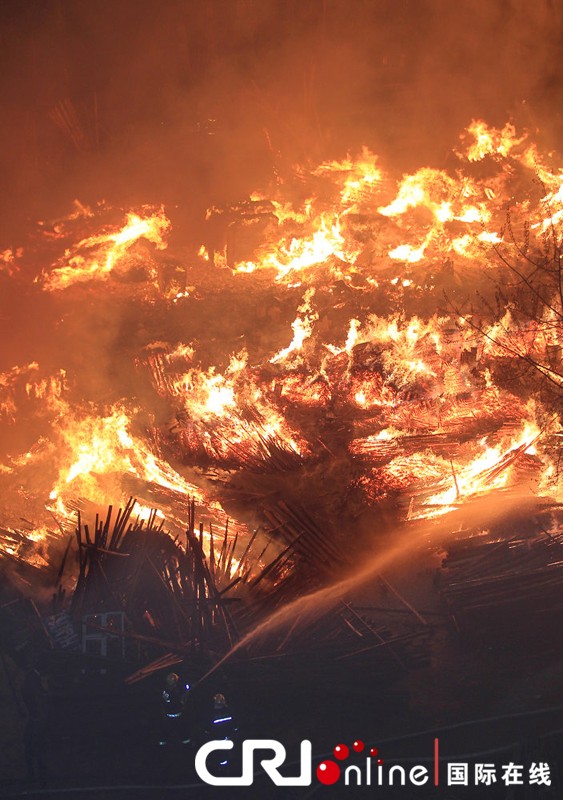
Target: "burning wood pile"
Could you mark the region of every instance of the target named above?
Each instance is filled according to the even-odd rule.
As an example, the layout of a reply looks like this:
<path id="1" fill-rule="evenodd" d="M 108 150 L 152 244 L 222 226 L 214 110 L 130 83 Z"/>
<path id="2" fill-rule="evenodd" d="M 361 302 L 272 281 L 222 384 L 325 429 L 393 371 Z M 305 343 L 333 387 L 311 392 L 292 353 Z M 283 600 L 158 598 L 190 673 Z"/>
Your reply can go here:
<path id="1" fill-rule="evenodd" d="M 232 643 L 236 628 L 218 587 L 226 574 L 230 574 L 232 562 L 232 549 L 227 549 L 225 535 L 219 557 L 215 562 L 213 541 L 211 537 L 211 561 L 208 567 L 203 551 L 203 530 L 197 537 L 192 531 L 194 526 L 188 526 L 185 549 L 162 532 L 163 522 L 156 524 L 156 514 L 152 513 L 145 524 L 142 520 L 130 521 L 135 503 L 132 499 L 111 523 L 113 508 L 109 507 L 105 521 L 97 519 L 91 534 L 88 525 L 78 522 L 77 537 L 79 552 L 79 575 L 71 606 L 74 618 L 86 619 L 85 626 L 108 633 L 108 628 L 95 624 L 96 616 L 104 612 L 123 612 L 131 630 L 119 635 L 149 645 L 190 649 L 204 646 L 221 650 Z M 194 510 L 193 502 L 190 506 L 190 521 Z"/>
<path id="2" fill-rule="evenodd" d="M 382 535 L 411 522 L 445 520 L 476 498 L 504 491 L 558 500 L 562 369 L 561 240 L 563 173 L 527 134 L 474 121 L 463 135 L 448 171 L 427 167 L 395 179 L 371 152 L 294 171 L 293 180 L 237 205 L 209 210 L 200 246 L 175 246 L 167 209 L 144 207 L 121 215 L 104 205 L 92 209 L 77 202 L 69 217 L 42 224 L 34 239 L 15 252 L 1 279 L 15 285 L 54 330 L 53 348 L 45 362 L 18 365 L 0 377 L 0 419 L 8 443 L 0 469 L 4 558 L 43 567 L 57 557 L 76 509 L 98 516 L 93 528 L 78 524 L 79 571 L 73 599 L 75 613 L 93 613 L 100 592 L 125 612 L 138 636 L 207 646 L 221 652 L 254 623 L 289 602 L 336 580 L 389 540 Z M 456 566 L 455 548 L 450 551 L 444 595 L 451 607 L 488 608 L 474 593 L 486 590 L 490 605 L 514 591 L 514 571 L 484 563 L 477 551 Z M 537 544 L 545 558 L 543 578 L 530 565 L 520 574 L 534 598 L 554 585 L 556 540 Z M 348 608 L 338 618 L 349 633 L 369 630 Z M 525 554 L 528 543 L 496 549 L 494 561 Z M 104 510 L 115 501 L 125 509 L 115 521 Z M 133 527 L 130 494 L 139 498 Z"/>
<path id="3" fill-rule="evenodd" d="M 289 545 L 268 562 L 266 548 L 256 550 L 257 534 L 250 538 L 240 558 L 233 558 L 238 536 L 229 537 L 228 526 L 223 534 L 205 533 L 201 524 L 196 535 L 194 502 L 190 503 L 185 544 L 164 534 L 153 513 L 147 523 L 131 520 L 135 503 L 132 499 L 112 523 L 111 506 L 104 521 L 97 519 L 93 532 L 79 521 L 76 533 L 80 557 L 80 571 L 70 605 L 72 617 L 83 625 L 85 642 L 92 641 L 92 633 L 115 644 L 124 639 L 138 647 L 113 647 L 113 654 L 143 665 L 127 678 L 130 684 L 187 659 L 192 669 L 197 662 L 212 667 L 243 644 L 242 662 L 251 665 L 258 662 L 272 674 L 289 663 L 304 674 L 327 668 L 332 663 L 336 669 L 363 667 L 369 659 L 371 672 L 389 676 L 399 667 L 403 672 L 416 665 L 426 664 L 434 629 L 406 602 L 407 613 L 413 615 L 415 623 L 397 625 L 383 609 L 358 609 L 344 599 L 328 604 L 303 625 L 297 612 L 294 622 L 272 647 L 263 643 L 256 649 L 248 635 L 263 621 L 315 584 L 305 579 L 301 560 L 310 557 L 318 532 L 288 508 L 281 508 L 270 518 L 294 537 Z M 126 626 L 117 625 L 119 614 L 123 614 Z M 301 534 L 296 537 L 294 526 L 302 523 Z M 395 591 L 385 580 L 385 587 Z"/>
<path id="4" fill-rule="evenodd" d="M 189 502 L 185 536 L 173 538 L 163 530 L 164 521 L 157 522 L 156 512 L 152 512 L 146 521 L 134 516 L 136 501 L 131 498 L 113 521 L 113 508 L 109 506 L 105 519 L 96 518 L 93 529 L 82 523 L 79 511 L 76 538 L 78 549 L 79 572 L 70 607 L 72 615 L 77 620 L 102 613 L 123 612 L 131 630 L 122 637 L 161 647 L 172 647 L 180 652 L 198 651 L 223 654 L 238 640 L 240 628 L 256 622 L 264 613 L 296 595 L 298 588 L 293 585 L 293 568 L 300 554 L 311 554 L 313 544 L 306 540 L 319 536 L 311 525 L 295 533 L 299 518 L 288 508 L 267 514 L 280 530 L 278 539 L 287 541 L 281 549 L 264 544 L 257 531 L 245 541 L 243 550 L 237 550 L 238 533 L 230 534 L 228 520 L 223 531 L 214 530 L 212 524 L 206 532 L 202 522 L 196 527 L 195 500 Z M 58 576 L 62 579 L 70 547 L 69 541 Z"/>

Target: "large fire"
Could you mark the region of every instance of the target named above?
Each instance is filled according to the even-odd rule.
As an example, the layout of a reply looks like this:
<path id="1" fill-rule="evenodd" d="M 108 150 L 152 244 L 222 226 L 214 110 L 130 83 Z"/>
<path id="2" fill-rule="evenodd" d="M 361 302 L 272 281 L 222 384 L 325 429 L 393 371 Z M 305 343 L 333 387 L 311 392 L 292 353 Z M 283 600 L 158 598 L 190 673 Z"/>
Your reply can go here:
<path id="1" fill-rule="evenodd" d="M 7 431 L 29 426 L 25 452 L 9 446 L 0 465 L 0 480 L 9 499 L 2 510 L 4 552 L 31 559 L 29 544 L 59 534 L 73 510 L 86 502 L 100 507 L 136 494 L 141 516 L 153 507 L 172 519 L 191 496 L 212 523 L 235 513 L 242 474 L 293 474 L 306 496 L 308 470 L 338 470 L 342 496 L 353 490 L 367 507 L 393 498 L 398 519 L 441 517 L 472 497 L 510 489 L 561 496 L 557 462 L 563 321 L 560 262 L 563 215 L 563 171 L 541 154 L 529 135 L 508 124 L 500 131 L 474 120 L 463 135 L 456 157 L 448 171 L 425 167 L 396 179 L 367 148 L 360 155 L 296 170 L 295 185 L 281 184 L 271 200 L 257 193 L 241 209 L 211 209 L 208 214 L 209 236 L 185 263 L 184 285 L 170 279 L 158 253 L 174 242 L 166 209 L 144 208 L 116 214 L 102 206 L 93 210 L 78 203 L 67 219 L 41 226 L 42 236 L 25 249 L 1 255 L 9 280 L 26 280 L 15 263 L 36 263 L 45 242 L 60 251 L 36 281 L 36 291 L 52 294 L 60 308 L 90 298 L 112 296 L 142 304 L 141 314 L 162 318 L 157 338 L 133 336 L 124 367 L 143 387 L 128 398 L 117 378 L 101 400 L 80 396 L 80 368 L 51 370 L 36 363 L 15 366 L 0 376 L 0 418 Z M 204 309 L 220 281 L 234 298 L 255 297 L 249 312 L 224 304 L 221 319 L 211 319 Z M 30 500 L 35 519 L 18 539 L 22 509 Z M 526 308 L 514 286 L 534 299 Z M 174 307 L 174 326 L 165 322 Z M 241 519 L 238 531 L 249 534 Z"/>

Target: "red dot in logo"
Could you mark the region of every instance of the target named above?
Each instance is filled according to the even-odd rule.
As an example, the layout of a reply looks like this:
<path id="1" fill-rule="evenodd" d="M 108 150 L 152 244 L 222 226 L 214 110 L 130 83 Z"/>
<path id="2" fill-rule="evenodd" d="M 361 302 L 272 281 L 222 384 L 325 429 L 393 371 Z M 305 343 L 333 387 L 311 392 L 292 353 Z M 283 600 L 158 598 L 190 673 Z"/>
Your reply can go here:
<path id="1" fill-rule="evenodd" d="M 379 751 L 378 750 L 376 747 L 371 747 L 369 753 L 370 751 L 370 756 L 374 757 L 377 756 Z"/>
<path id="2" fill-rule="evenodd" d="M 352 750 L 353 748 L 354 752 L 359 753 L 363 751 L 365 746 L 364 744 L 365 743 L 360 740 L 355 740 L 352 745 Z"/>
<path id="3" fill-rule="evenodd" d="M 383 763 L 383 760 L 382 759 L 378 759 L 378 762 L 376 762 L 380 765 L 384 764 Z"/>
<path id="4" fill-rule="evenodd" d="M 338 744 L 334 749 L 334 755 L 336 759 L 342 760 L 346 759 L 349 755 L 349 748 L 344 744 Z"/>
<path id="5" fill-rule="evenodd" d="M 333 761 L 327 760 L 320 763 L 317 768 L 316 773 L 317 778 L 323 785 L 331 785 L 337 782 L 340 777 L 340 767 Z"/>

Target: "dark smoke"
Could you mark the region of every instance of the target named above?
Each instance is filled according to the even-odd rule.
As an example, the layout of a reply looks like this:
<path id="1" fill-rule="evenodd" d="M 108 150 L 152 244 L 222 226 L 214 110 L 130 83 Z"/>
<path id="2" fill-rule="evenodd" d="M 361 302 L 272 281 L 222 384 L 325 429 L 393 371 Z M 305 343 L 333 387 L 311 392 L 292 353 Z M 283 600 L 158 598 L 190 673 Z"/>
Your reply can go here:
<path id="1" fill-rule="evenodd" d="M 173 245 L 201 244 L 203 212 L 208 205 L 234 201 L 287 176 L 293 163 L 339 157 L 366 144 L 400 173 L 430 162 L 441 166 L 464 126 L 475 116 L 501 126 L 512 115 L 518 123 L 544 129 L 548 142 L 556 142 L 561 130 L 561 38 L 563 6 L 550 0 L 464 0 L 454 3 L 444 0 L 47 0 L 5 0 L 0 5 L 0 91 L 2 95 L 0 225 L 0 249 L 19 246 L 39 220 L 68 213 L 74 197 L 91 204 L 104 197 L 112 206 L 127 208 L 145 203 L 165 204 L 173 222 Z M 152 340 L 167 336 L 188 341 L 194 334 L 189 327 L 170 333 L 170 317 L 145 324 L 135 303 L 76 299 L 71 309 L 24 280 L 14 282 L 0 272 L 0 371 L 37 360 L 47 372 L 62 367 L 79 378 L 83 398 L 110 402 L 119 397 L 144 397 L 144 388 L 120 367 Z M 217 335 L 227 354 L 237 347 Z M 38 272 L 49 263 L 34 265 Z"/>
<path id="2" fill-rule="evenodd" d="M 0 133 L 3 185 L 1 200 L 2 240 L 10 244 L 26 220 L 57 213 L 76 195 L 85 200 L 104 198 L 117 203 L 162 202 L 180 205 L 178 230 L 196 236 L 187 221 L 208 203 L 236 199 L 281 174 L 291 162 L 337 155 L 365 144 L 389 157 L 399 171 L 443 158 L 471 117 L 483 117 L 492 124 L 503 124 L 509 115 L 532 127 L 542 127 L 555 142 L 561 131 L 561 39 L 563 7 L 553 0 L 460 0 L 190 0 L 5 0 L 0 6 L 2 129 Z M 76 125 L 73 136 L 56 118 L 63 104 L 72 109 Z"/>

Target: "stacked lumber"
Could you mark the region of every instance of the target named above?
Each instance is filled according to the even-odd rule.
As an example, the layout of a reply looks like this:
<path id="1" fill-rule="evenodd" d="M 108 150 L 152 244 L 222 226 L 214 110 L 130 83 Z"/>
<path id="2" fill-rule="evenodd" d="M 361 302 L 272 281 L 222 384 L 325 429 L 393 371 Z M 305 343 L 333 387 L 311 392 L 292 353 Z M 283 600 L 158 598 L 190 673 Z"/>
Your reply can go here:
<path id="1" fill-rule="evenodd" d="M 548 643 L 563 619 L 563 532 L 554 534 L 544 530 L 536 534 L 523 535 L 519 533 L 511 537 L 491 533 L 463 538 L 449 546 L 440 580 L 442 595 L 451 618 L 460 631 L 477 633 L 496 638 L 500 636 L 521 636 L 524 628 L 546 637 Z"/>
<path id="2" fill-rule="evenodd" d="M 93 530 L 79 518 L 76 533 L 79 557 L 79 575 L 71 606 L 75 620 L 107 610 L 125 612 L 129 630 L 119 635 L 143 644 L 146 653 L 171 648 L 185 650 L 230 646 L 237 632 L 215 581 L 215 576 L 224 564 L 224 558 L 210 569 L 203 548 L 203 526 L 196 535 L 194 522 L 195 506 L 193 499 L 189 505 L 185 547 L 163 531 L 163 521 L 157 522 L 156 512 L 152 512 L 147 520 L 132 517 L 136 502 L 131 498 L 112 523 L 113 510 L 111 505 L 104 520 L 96 519 Z"/>

